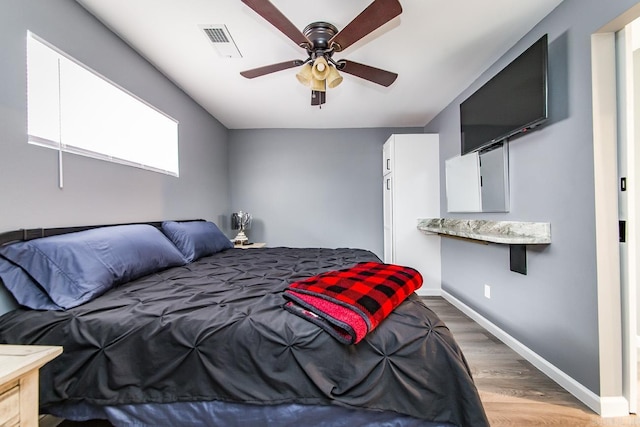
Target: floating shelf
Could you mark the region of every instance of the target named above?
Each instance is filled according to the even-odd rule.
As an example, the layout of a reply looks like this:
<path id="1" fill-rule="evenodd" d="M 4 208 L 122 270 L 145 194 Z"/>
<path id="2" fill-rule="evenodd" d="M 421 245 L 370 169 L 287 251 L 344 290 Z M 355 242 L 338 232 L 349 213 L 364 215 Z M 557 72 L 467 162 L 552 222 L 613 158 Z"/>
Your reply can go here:
<path id="1" fill-rule="evenodd" d="M 526 275 L 526 245 L 551 244 L 551 238 L 550 223 L 534 222 L 499 221 L 443 218 L 418 219 L 418 230 L 426 234 L 437 234 L 500 244 L 506 244 L 510 246 L 510 256 L 511 270 Z"/>
<path id="2" fill-rule="evenodd" d="M 550 223 L 505 221 L 474 220 L 443 218 L 418 219 L 418 229 L 421 231 L 455 236 L 501 244 L 551 244 Z"/>

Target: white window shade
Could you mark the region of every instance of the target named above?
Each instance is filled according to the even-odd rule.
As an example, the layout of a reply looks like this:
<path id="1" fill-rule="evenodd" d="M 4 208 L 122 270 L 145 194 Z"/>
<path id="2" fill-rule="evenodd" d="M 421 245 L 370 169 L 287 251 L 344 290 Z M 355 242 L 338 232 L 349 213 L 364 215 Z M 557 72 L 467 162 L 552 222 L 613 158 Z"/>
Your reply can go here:
<path id="1" fill-rule="evenodd" d="M 59 142 L 60 134 L 59 121 L 60 117 L 59 104 L 59 67 L 58 54 L 43 44 L 35 41 L 32 37 L 28 37 L 28 62 L 27 67 L 28 89 L 28 135 L 54 142 Z"/>
<path id="2" fill-rule="evenodd" d="M 74 153 L 117 162 L 178 176 L 178 137 L 177 122 L 129 93 L 41 42 L 31 35 L 28 40 L 28 130 L 30 142 Z"/>

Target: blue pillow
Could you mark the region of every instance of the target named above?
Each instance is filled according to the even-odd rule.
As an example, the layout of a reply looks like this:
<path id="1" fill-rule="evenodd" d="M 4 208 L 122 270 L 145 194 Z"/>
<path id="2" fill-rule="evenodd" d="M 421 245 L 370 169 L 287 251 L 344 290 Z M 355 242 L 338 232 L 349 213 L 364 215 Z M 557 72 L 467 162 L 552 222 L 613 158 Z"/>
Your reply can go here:
<path id="1" fill-rule="evenodd" d="M 65 309 L 71 308 L 91 300 L 115 286 L 172 266 L 184 265 L 186 262 L 183 256 L 159 230 L 151 225 L 139 224 L 105 227 L 11 244 L 0 248 L 0 254 L 19 266 L 41 286 L 54 303 Z"/>
<path id="2" fill-rule="evenodd" d="M 62 308 L 53 302 L 42 288 L 21 268 L 4 258 L 0 257 L 0 279 L 6 288 L 20 305 L 33 309 L 44 310 L 62 310 Z"/>
<path id="3" fill-rule="evenodd" d="M 205 256 L 211 255 L 226 249 L 234 247 L 233 243 L 224 235 L 214 223 L 203 221 L 194 221 L 182 222 L 166 221 L 162 223 L 162 230 L 186 258 L 188 263 Z"/>

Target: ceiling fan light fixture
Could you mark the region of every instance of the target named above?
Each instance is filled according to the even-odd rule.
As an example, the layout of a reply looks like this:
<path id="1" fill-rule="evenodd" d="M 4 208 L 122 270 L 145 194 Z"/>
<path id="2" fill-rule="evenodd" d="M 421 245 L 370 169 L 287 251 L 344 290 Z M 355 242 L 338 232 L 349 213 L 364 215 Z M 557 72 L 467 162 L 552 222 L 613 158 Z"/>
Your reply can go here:
<path id="1" fill-rule="evenodd" d="M 328 75 L 326 79 L 327 85 L 330 88 L 334 88 L 336 87 L 342 82 L 343 78 L 335 67 L 331 66 L 330 65 Z"/>
<path id="2" fill-rule="evenodd" d="M 312 69 L 312 73 L 314 78 L 318 80 L 325 80 L 328 76 L 330 71 L 328 63 L 324 56 L 318 56 L 314 61 Z"/>
<path id="3" fill-rule="evenodd" d="M 311 81 L 311 87 L 312 91 L 325 92 L 326 90 L 326 80 L 322 79 L 322 80 L 314 78 L 312 78 Z"/>
<path id="4" fill-rule="evenodd" d="M 296 74 L 296 78 L 297 78 L 299 82 L 305 86 L 310 87 L 311 85 L 311 80 L 313 79 L 312 70 L 312 66 L 310 63 L 306 63 L 301 67 L 299 72 Z"/>

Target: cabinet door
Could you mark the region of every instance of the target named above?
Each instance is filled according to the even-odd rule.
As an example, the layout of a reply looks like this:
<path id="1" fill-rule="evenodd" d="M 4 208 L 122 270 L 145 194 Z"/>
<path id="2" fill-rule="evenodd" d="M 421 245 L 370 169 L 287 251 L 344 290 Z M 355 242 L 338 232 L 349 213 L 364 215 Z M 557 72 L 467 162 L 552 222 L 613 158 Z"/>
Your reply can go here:
<path id="1" fill-rule="evenodd" d="M 440 237 L 436 235 L 427 236 L 417 230 L 417 218 L 436 218 L 440 216 L 439 139 L 437 135 L 429 134 L 403 134 L 394 136 L 392 155 L 392 224 L 392 263 L 414 268 L 422 274 L 424 282 L 420 290 L 424 294 L 439 292 L 441 282 L 440 249 Z"/>
<path id="2" fill-rule="evenodd" d="M 383 177 L 383 203 L 384 207 L 383 214 L 384 236 L 384 263 L 392 263 L 394 262 L 393 221 L 393 188 L 392 175 L 388 174 Z"/>
<path id="3" fill-rule="evenodd" d="M 445 161 L 446 196 L 447 202 L 447 212 L 482 212 L 481 193 L 481 182 L 479 160 L 478 152 L 474 152 L 461 156 L 457 156 Z"/>

